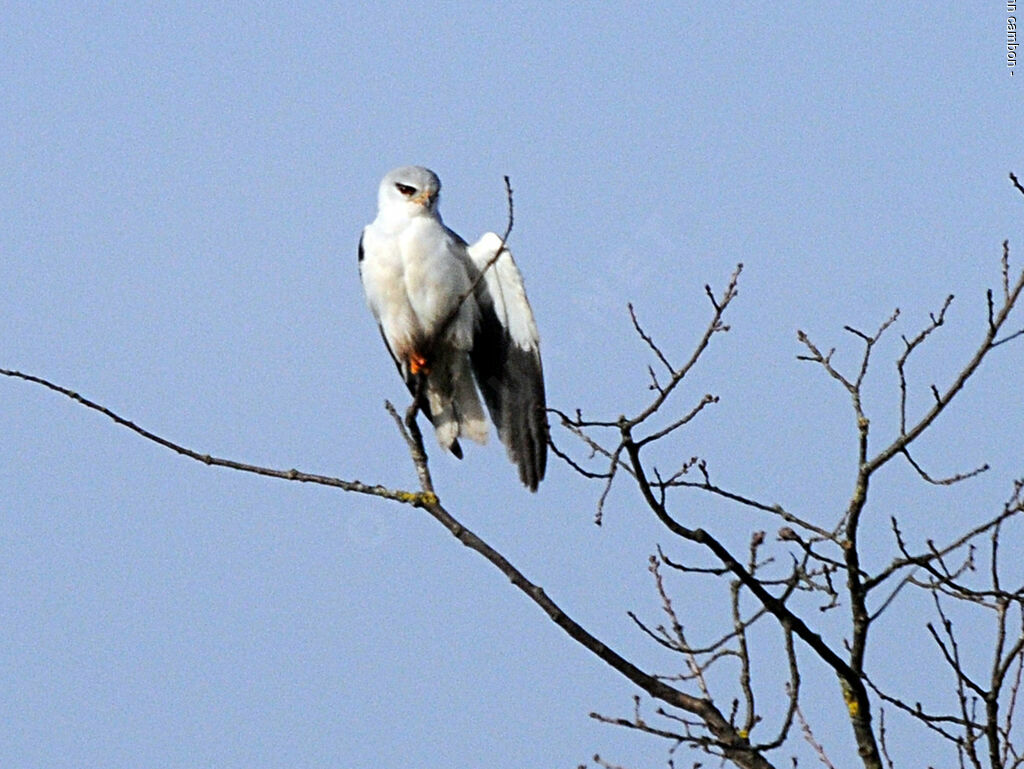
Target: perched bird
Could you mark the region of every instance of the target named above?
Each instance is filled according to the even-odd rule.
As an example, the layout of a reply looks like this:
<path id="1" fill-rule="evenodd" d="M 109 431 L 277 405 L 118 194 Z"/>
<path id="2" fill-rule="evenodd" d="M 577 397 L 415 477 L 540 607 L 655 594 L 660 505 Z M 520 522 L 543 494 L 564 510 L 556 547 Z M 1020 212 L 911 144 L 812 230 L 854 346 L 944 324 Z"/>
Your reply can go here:
<path id="1" fill-rule="evenodd" d="M 520 479 L 533 492 L 545 474 L 548 432 L 538 332 L 518 268 L 497 234 L 487 232 L 472 247 L 443 223 L 438 208 L 441 181 L 431 169 L 407 165 L 388 172 L 379 186 L 377 219 L 364 228 L 359 247 L 359 267 L 367 301 L 387 347 L 406 385 L 434 426 L 438 443 L 461 459 L 460 436 L 485 443 L 489 427 L 476 391 L 478 387 L 511 461 L 518 466 Z"/>

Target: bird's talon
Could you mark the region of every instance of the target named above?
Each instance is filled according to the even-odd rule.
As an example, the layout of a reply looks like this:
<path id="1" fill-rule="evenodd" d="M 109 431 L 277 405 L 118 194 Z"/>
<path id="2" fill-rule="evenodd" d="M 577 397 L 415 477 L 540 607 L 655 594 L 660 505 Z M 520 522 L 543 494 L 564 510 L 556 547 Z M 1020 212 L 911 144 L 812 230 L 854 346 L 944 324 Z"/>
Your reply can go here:
<path id="1" fill-rule="evenodd" d="M 413 353 L 410 355 L 409 366 L 410 370 L 413 375 L 418 375 L 420 374 L 429 375 L 430 371 L 425 358 L 419 354 Z"/>

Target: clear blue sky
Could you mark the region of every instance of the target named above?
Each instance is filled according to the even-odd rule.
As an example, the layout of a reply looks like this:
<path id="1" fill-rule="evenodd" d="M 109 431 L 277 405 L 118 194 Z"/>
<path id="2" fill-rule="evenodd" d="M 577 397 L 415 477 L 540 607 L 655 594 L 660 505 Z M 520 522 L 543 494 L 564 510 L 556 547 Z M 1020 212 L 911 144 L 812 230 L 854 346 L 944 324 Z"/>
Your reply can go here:
<path id="1" fill-rule="evenodd" d="M 997 283 L 1001 240 L 1024 262 L 1024 202 L 1006 181 L 1010 169 L 1024 175 L 1024 72 L 1006 68 L 1005 9 L 1000 2 L 905 7 L 891 3 L 686 4 L 406 3 L 374 7 L 266 2 L 257 4 L 13 3 L 4 7 L 0 52 L 0 365 L 50 377 L 197 451 L 407 488 L 416 484 L 406 452 L 381 404 L 405 396 L 364 304 L 354 254 L 361 227 L 374 217 L 378 179 L 396 164 L 426 164 L 442 176 L 445 221 L 468 239 L 505 225 L 504 173 L 515 187 L 516 227 L 511 239 L 540 325 L 550 405 L 612 418 L 643 400 L 647 359 L 625 312 L 631 300 L 652 332 L 681 358 L 708 320 L 703 284 L 722 285 L 738 260 L 746 265 L 730 325 L 685 396 L 716 392 L 723 401 L 679 442 L 679 456 L 706 455 L 723 483 L 826 519 L 842 508 L 853 476 L 854 438 L 846 396 L 796 355 L 800 327 L 849 365 L 857 348 L 843 324 L 873 329 L 898 305 L 912 334 L 950 291 L 958 296 L 940 342 L 921 357 L 915 404 L 953 371 L 984 323 L 984 289 Z M 596 753 L 628 766 L 660 765 L 665 747 L 589 720 L 588 712 L 629 715 L 634 688 L 566 638 L 494 570 L 419 512 L 370 499 L 211 469 L 183 459 L 43 390 L 5 379 L 0 387 L 0 759 L 4 767 L 575 767 Z M 598 490 L 554 462 L 538 495 L 525 493 L 495 441 L 459 462 L 433 453 L 441 498 L 601 638 L 655 670 L 679 669 L 633 627 L 626 610 L 659 621 L 645 560 L 658 543 L 681 555 L 625 484 L 612 492 L 602 529 L 591 524 Z M 1022 348 L 1005 347 L 921 450 L 936 475 L 991 462 L 991 476 L 958 493 L 922 489 L 903 466 L 889 471 L 874 503 L 879 563 L 888 559 L 887 516 L 900 513 L 916 542 L 995 509 L 1020 471 L 1021 391 Z M 849 765 L 850 736 L 831 679 L 808 675 L 808 712 L 837 765 Z M 778 525 L 698 498 L 681 498 L 679 512 L 742 547 L 751 530 Z M 894 425 L 894 333 L 882 356 L 868 408 L 880 430 Z M 697 635 L 714 589 L 699 583 L 680 591 L 679 607 Z M 876 662 L 887 681 L 920 681 L 924 671 L 881 653 Z M 885 630 L 900 644 L 930 617 L 903 615 Z M 904 761 L 932 755 L 912 742 L 901 747 Z"/>

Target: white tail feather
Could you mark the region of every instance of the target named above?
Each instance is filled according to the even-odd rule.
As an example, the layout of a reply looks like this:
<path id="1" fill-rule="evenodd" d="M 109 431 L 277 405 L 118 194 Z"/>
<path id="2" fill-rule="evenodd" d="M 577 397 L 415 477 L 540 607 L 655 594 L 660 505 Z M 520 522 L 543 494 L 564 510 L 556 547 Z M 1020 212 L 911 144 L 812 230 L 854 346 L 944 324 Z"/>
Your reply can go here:
<path id="1" fill-rule="evenodd" d="M 462 436 L 481 444 L 487 443 L 489 425 L 473 381 L 468 356 L 460 351 L 448 359 L 449 377 L 440 377 L 436 375 L 443 366 L 435 365 L 435 375 L 430 377 L 427 384 L 427 395 L 437 439 L 442 448 L 449 450 L 456 439 Z"/>
<path id="2" fill-rule="evenodd" d="M 480 444 L 486 443 L 488 436 L 488 422 L 472 379 L 468 356 L 463 355 L 453 368 L 453 393 L 460 434 Z"/>

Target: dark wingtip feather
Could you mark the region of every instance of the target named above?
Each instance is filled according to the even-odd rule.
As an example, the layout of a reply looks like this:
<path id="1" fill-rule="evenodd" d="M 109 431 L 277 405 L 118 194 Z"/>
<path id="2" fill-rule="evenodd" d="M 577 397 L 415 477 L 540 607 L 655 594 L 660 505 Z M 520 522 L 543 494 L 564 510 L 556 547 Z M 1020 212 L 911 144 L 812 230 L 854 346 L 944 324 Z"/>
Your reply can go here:
<path id="1" fill-rule="evenodd" d="M 488 278 L 476 293 L 479 315 L 471 352 L 471 363 L 478 386 L 511 461 L 517 466 L 521 482 L 532 491 L 536 491 L 545 474 L 548 442 L 548 430 L 542 366 L 535 329 L 524 336 L 521 328 L 518 339 L 513 339 L 506 314 L 504 322 L 497 314 L 492 287 Z M 509 294 L 499 285 L 498 290 L 503 298 L 501 306 L 507 301 L 520 303 L 516 311 L 533 326 L 532 313 L 526 301 L 517 268 L 510 260 Z"/>
<path id="2" fill-rule="evenodd" d="M 548 431 L 543 390 L 539 395 L 539 401 L 523 417 L 518 431 L 519 437 L 517 442 L 520 480 L 531 492 L 535 492 L 545 475 L 547 455 Z"/>
<path id="3" fill-rule="evenodd" d="M 510 460 L 517 466 L 520 480 L 530 491 L 536 491 L 545 474 L 547 457 L 548 429 L 542 369 L 539 354 L 534 350 L 522 350 L 505 338 L 500 346 L 474 348 L 474 368 L 480 389 Z"/>

